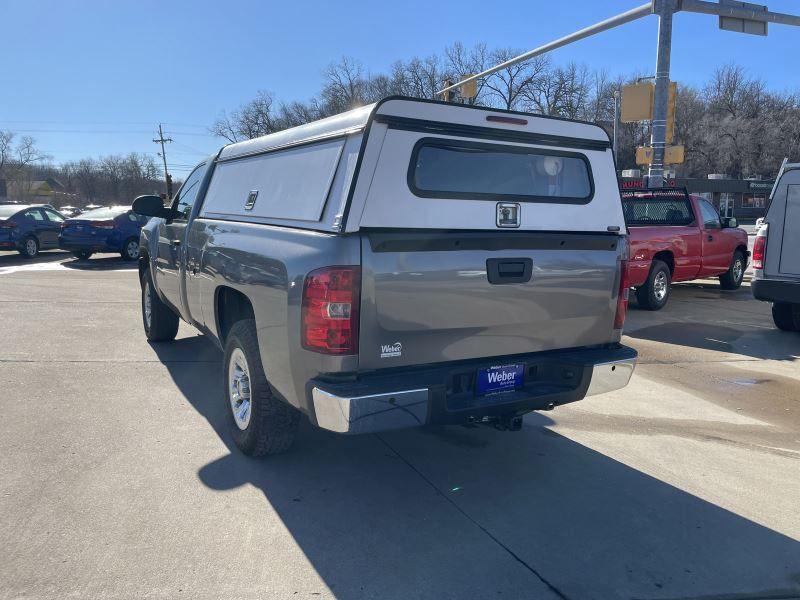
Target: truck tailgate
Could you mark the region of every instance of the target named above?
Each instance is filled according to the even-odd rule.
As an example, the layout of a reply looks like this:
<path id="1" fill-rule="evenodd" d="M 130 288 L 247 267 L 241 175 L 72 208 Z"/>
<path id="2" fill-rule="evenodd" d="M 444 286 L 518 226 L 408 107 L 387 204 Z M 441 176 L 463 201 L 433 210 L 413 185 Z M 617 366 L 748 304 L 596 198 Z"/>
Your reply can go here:
<path id="1" fill-rule="evenodd" d="M 615 314 L 622 237 L 616 235 L 524 232 L 362 231 L 362 291 L 360 325 L 359 370 L 369 370 L 596 345 L 619 340 L 613 328 Z"/>

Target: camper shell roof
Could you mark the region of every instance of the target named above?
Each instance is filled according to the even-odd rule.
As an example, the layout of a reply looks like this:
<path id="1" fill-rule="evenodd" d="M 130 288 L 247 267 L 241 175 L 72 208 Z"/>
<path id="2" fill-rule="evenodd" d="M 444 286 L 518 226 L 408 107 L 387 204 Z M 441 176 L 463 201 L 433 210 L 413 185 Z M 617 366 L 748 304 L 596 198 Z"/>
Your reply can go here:
<path id="1" fill-rule="evenodd" d="M 264 136 L 228 145 L 221 150 L 217 160 L 224 161 L 343 136 L 368 128 L 372 121 L 384 122 L 394 127 L 405 127 L 444 133 L 455 126 L 473 137 L 485 130 L 486 136 L 496 140 L 498 132 L 508 131 L 509 141 L 514 138 L 539 144 L 602 150 L 610 147 L 609 135 L 602 127 L 588 122 L 507 110 L 398 96 L 393 96 L 363 107 Z"/>

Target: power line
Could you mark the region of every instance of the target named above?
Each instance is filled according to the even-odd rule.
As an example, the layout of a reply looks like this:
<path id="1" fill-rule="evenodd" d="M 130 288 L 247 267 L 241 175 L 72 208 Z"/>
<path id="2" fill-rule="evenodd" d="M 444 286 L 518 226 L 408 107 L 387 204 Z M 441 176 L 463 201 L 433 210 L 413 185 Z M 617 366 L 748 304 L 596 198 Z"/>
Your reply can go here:
<path id="1" fill-rule="evenodd" d="M 52 120 L 12 120 L 0 119 L 0 123 L 11 124 L 55 125 L 62 125 L 66 126 L 79 125 L 97 126 L 118 125 L 149 125 L 151 122 L 125 121 L 110 121 L 104 122 L 94 121 L 74 121 Z M 164 125 L 173 125 L 171 126 L 194 128 L 207 130 L 208 126 L 204 125 L 172 122 L 163 122 Z"/>
<path id="2" fill-rule="evenodd" d="M 16 129 L 14 133 L 67 133 L 90 134 L 136 134 L 151 133 L 147 130 L 100 130 L 78 129 L 26 129 Z M 203 133 L 180 131 L 174 131 L 173 134 L 189 136 L 202 137 L 217 138 L 218 136 L 208 133 Z"/>

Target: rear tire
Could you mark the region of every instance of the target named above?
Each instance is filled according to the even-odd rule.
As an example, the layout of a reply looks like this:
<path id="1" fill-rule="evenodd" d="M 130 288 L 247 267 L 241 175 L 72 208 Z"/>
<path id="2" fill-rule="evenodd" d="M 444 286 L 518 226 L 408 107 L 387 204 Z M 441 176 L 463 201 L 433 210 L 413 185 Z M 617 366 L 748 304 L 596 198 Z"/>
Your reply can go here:
<path id="1" fill-rule="evenodd" d="M 777 328 L 786 331 L 800 331 L 800 304 L 795 304 L 776 302 L 772 304 L 772 313 L 774 322 Z"/>
<path id="2" fill-rule="evenodd" d="M 128 261 L 128 262 L 138 260 L 139 254 L 139 241 L 135 238 L 129 238 L 123 243 L 121 253 L 120 253 L 123 260 Z"/>
<path id="3" fill-rule="evenodd" d="M 179 318 L 159 297 L 153 285 L 150 270 L 146 269 L 141 278 L 142 300 L 142 312 L 143 324 L 147 339 L 153 342 L 173 341 L 176 337 L 179 325 Z"/>
<path id="4" fill-rule="evenodd" d="M 90 251 L 76 251 L 72 253 L 77 259 L 81 259 L 83 260 L 88 259 L 94 254 Z"/>
<path id="5" fill-rule="evenodd" d="M 19 250 L 19 253 L 25 258 L 31 259 L 38 255 L 40 246 L 38 241 L 34 236 L 29 236 L 23 240 L 22 245 Z"/>
<path id="6" fill-rule="evenodd" d="M 652 264 L 651 269 L 645 284 L 636 289 L 636 295 L 639 306 L 644 309 L 654 311 L 662 309 L 668 301 L 671 289 L 671 273 L 667 264 L 662 261 L 654 260 Z"/>
<path id="7" fill-rule="evenodd" d="M 743 279 L 746 266 L 746 261 L 745 257 L 741 251 L 738 250 L 734 253 L 732 262 L 728 271 L 719 277 L 721 288 L 725 290 L 736 290 L 741 286 Z"/>
<path id="8" fill-rule="evenodd" d="M 226 338 L 223 371 L 224 396 L 230 429 L 236 446 L 246 455 L 256 457 L 282 453 L 290 448 L 295 438 L 300 415 L 296 409 L 274 396 L 263 370 L 256 333 L 255 320 L 246 319 L 235 322 Z"/>

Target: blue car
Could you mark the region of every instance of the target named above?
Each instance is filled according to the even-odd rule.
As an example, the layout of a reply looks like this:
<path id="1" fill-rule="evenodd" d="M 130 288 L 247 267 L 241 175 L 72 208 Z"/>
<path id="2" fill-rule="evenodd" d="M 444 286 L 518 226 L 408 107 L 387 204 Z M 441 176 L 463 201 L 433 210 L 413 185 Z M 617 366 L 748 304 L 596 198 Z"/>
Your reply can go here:
<path id="1" fill-rule="evenodd" d="M 36 256 L 40 250 L 55 249 L 59 248 L 59 233 L 65 217 L 50 207 L 12 204 L 13 205 L 0 205 L 0 250 L 17 250 L 23 257 L 32 258 Z"/>
<path id="2" fill-rule="evenodd" d="M 61 226 L 61 231 L 58 239 L 59 247 L 70 251 L 78 258 L 85 259 L 97 252 L 111 252 L 120 253 L 123 259 L 129 261 L 137 260 L 139 252 L 139 240 L 141 227 L 146 224 L 148 219 L 133 212 L 130 206 L 111 206 L 85 212 L 77 217 L 66 219 Z"/>

